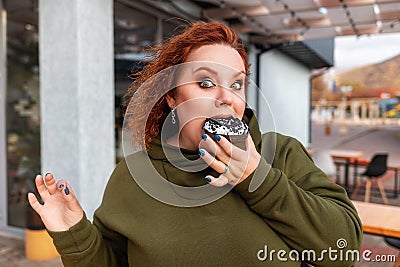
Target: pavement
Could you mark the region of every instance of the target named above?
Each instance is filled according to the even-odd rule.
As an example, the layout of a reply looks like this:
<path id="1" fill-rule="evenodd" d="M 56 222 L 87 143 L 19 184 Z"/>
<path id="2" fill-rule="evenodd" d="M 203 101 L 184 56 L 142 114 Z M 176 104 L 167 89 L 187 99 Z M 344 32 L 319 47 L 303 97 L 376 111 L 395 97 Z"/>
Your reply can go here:
<path id="1" fill-rule="evenodd" d="M 313 123 L 311 136 L 312 146 L 312 151 L 333 149 L 344 150 L 355 150 L 363 152 L 363 159 L 371 159 L 374 153 L 384 152 L 388 154 L 388 166 L 399 167 L 399 177 L 400 175 L 400 126 L 392 125 L 354 125 L 332 124 L 329 136 L 325 131 L 325 125 Z M 390 196 L 393 191 L 395 186 L 395 175 L 394 170 L 389 170 L 381 179 Z M 376 190 L 370 202 L 383 203 Z M 400 201 L 398 197 L 394 198 L 392 197 L 389 201 L 391 205 L 396 205 L 400 206 Z M 354 180 L 353 171 L 350 169 L 349 182 L 351 186 Z M 358 166 L 358 173 L 362 173 L 364 167 Z M 343 165 L 340 170 L 343 174 L 344 168 Z M 363 200 L 361 197 L 356 200 Z"/>
<path id="2" fill-rule="evenodd" d="M 388 162 L 389 165 L 400 166 L 400 125 L 350 125 L 342 124 L 344 125 L 335 124 L 331 125 L 331 130 L 329 135 L 325 134 L 325 125 L 319 124 L 313 124 L 311 135 L 312 150 L 327 149 L 359 150 L 364 152 L 364 158 L 371 158 L 372 155 L 377 152 L 385 152 L 389 153 Z"/>
<path id="3" fill-rule="evenodd" d="M 332 124 L 329 136 L 325 131 L 325 125 L 314 123 L 312 129 L 312 150 L 327 149 L 339 149 L 360 150 L 364 152 L 364 157 L 369 158 L 376 152 L 384 151 L 389 153 L 389 164 L 393 165 L 400 166 L 400 125 L 370 125 Z M 63 266 L 59 257 L 43 261 L 30 260 L 25 257 L 24 242 L 23 238 L 0 232 L 0 267 L 56 267 Z M 399 258 L 399 250 L 391 247 L 386 244 L 381 236 L 377 236 L 365 234 L 362 245 L 362 251 L 368 249 L 372 251 L 373 255 L 388 256 L 392 255 Z M 362 259 L 354 265 L 357 267 L 388 267 L 394 266 L 394 262 L 370 262 Z M 393 176 L 389 174 L 383 178 L 385 187 L 393 187 Z M 396 205 L 400 206 L 400 197 L 395 198 L 391 197 L 389 200 L 391 205 Z M 371 202 L 382 203 L 379 194 L 374 194 L 371 199 Z M 357 198 L 362 200 L 362 195 Z"/>
<path id="4" fill-rule="evenodd" d="M 0 267 L 59 267 L 63 266 L 60 257 L 55 258 L 46 260 L 31 260 L 26 258 L 25 253 L 25 242 L 23 238 L 18 236 L 13 235 L 8 233 L 0 232 Z"/>

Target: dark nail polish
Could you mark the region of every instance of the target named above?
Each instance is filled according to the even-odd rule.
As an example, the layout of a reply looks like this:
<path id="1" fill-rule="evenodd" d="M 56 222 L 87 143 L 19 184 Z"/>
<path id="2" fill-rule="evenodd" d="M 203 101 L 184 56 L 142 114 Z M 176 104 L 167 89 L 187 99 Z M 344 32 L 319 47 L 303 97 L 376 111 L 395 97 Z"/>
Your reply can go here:
<path id="1" fill-rule="evenodd" d="M 206 134 L 202 134 L 202 136 L 201 136 L 204 141 L 207 139 L 207 135 Z"/>
<path id="2" fill-rule="evenodd" d="M 65 187 L 64 191 L 66 195 L 70 195 L 68 194 L 70 193 L 68 187 Z"/>
<path id="3" fill-rule="evenodd" d="M 205 152 L 201 149 L 199 149 L 198 152 L 200 156 L 204 156 L 205 154 Z"/>
<path id="4" fill-rule="evenodd" d="M 218 141 L 218 143 L 221 139 L 220 135 L 216 134 L 215 137 L 216 141 Z"/>
<path id="5" fill-rule="evenodd" d="M 205 180 L 207 182 L 211 182 L 211 179 L 208 177 L 206 177 Z"/>
<path id="6" fill-rule="evenodd" d="M 59 187 L 61 190 L 64 186 L 64 184 L 60 184 Z"/>

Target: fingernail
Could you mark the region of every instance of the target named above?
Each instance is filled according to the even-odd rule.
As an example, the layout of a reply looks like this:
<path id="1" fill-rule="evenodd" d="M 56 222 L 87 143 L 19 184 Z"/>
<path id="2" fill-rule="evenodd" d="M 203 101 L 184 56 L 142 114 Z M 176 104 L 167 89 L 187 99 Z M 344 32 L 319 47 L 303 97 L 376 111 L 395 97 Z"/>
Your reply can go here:
<path id="1" fill-rule="evenodd" d="M 68 187 L 65 187 L 64 191 L 66 195 L 70 195 L 68 194 L 70 193 Z"/>
<path id="2" fill-rule="evenodd" d="M 205 179 L 206 182 L 211 182 L 211 178 L 207 177 Z"/>
<path id="3" fill-rule="evenodd" d="M 60 184 L 59 187 L 61 190 L 64 186 L 64 184 Z"/>
<path id="4" fill-rule="evenodd" d="M 202 134 L 202 136 L 201 136 L 204 141 L 207 139 L 207 135 L 206 134 Z"/>
<path id="5" fill-rule="evenodd" d="M 205 154 L 205 152 L 201 149 L 199 149 L 198 152 L 200 156 L 204 156 Z"/>
<path id="6" fill-rule="evenodd" d="M 221 139 L 220 135 L 216 134 L 215 137 L 216 141 L 218 141 L 218 143 Z"/>
<path id="7" fill-rule="evenodd" d="M 45 177 L 49 174 L 50 174 L 52 173 L 47 173 L 46 172 Z"/>

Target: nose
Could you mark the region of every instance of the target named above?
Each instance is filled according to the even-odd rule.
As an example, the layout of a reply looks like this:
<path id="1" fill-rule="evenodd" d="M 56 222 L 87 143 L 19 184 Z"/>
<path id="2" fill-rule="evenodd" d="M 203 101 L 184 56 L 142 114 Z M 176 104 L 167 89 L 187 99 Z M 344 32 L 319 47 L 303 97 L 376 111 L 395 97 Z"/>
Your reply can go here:
<path id="1" fill-rule="evenodd" d="M 230 90 L 222 86 L 218 86 L 217 94 L 215 103 L 216 107 L 227 106 L 232 106 L 233 100 L 233 92 Z"/>

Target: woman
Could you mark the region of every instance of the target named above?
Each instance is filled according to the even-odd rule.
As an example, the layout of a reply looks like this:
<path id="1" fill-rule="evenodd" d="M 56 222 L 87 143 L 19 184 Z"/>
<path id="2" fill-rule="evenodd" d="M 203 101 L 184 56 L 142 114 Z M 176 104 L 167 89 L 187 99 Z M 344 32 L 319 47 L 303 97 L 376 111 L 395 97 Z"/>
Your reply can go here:
<path id="1" fill-rule="evenodd" d="M 93 224 L 88 221 L 69 184 L 62 180 L 56 182 L 51 173 L 42 178 L 39 174 L 35 181 L 44 204 L 40 204 L 32 193 L 28 196 L 31 206 L 38 212 L 52 237 L 65 266 L 265 266 L 299 266 L 302 259 L 316 266 L 349 266 L 354 259 L 340 258 L 339 251 L 343 256 L 347 250 L 359 250 L 362 236 L 361 225 L 354 207 L 341 187 L 330 182 L 324 173 L 315 166 L 302 145 L 295 139 L 273 133 L 261 135 L 254 115 L 245 105 L 245 87 L 249 69 L 243 44 L 233 30 L 218 22 L 206 23 L 193 23 L 190 28 L 169 40 L 155 51 L 154 58 L 136 77 L 127 95 L 130 101 L 135 101 L 135 116 L 127 116 L 127 128 L 132 130 L 131 140 L 138 141 L 143 149 L 127 157 L 117 165 L 107 185 L 101 206 L 95 212 Z M 144 181 L 151 180 L 158 175 L 171 185 L 192 189 L 200 187 L 219 189 L 231 188 L 206 203 L 191 203 L 201 198 L 186 199 L 176 192 L 175 196 L 183 201 L 181 206 L 152 195 L 152 188 L 140 185 Z M 250 134 L 245 141 L 245 150 L 234 146 L 223 136 L 206 134 L 202 128 L 205 117 L 228 117 L 242 118 L 249 126 Z M 156 96 L 148 91 L 159 84 L 172 85 L 173 90 L 162 91 L 154 106 L 149 104 Z M 150 79 L 156 74 L 180 63 L 186 67 L 170 72 L 169 79 Z M 189 161 L 192 166 L 205 162 L 209 167 L 188 171 L 175 164 Z M 163 125 L 176 126 L 163 136 Z"/>

